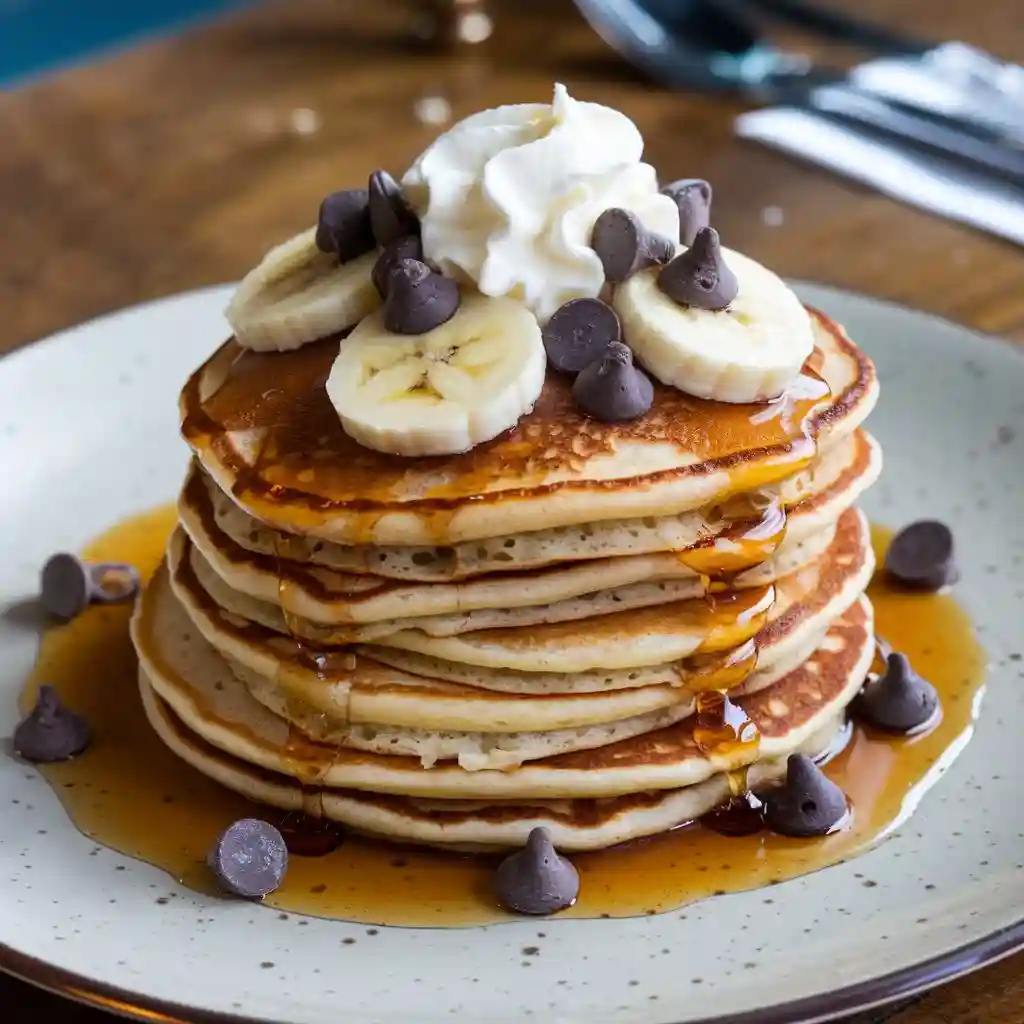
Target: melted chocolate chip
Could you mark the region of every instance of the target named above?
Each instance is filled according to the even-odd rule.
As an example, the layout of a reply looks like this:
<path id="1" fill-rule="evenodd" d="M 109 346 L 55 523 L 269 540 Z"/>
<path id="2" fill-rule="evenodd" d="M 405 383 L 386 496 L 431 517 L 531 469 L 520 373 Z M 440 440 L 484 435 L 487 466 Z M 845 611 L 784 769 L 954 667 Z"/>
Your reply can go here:
<path id="1" fill-rule="evenodd" d="M 653 386 L 646 374 L 634 365 L 631 349 L 620 342 L 613 342 L 607 348 L 604 354 L 584 368 L 574 382 L 573 395 L 578 405 L 589 415 L 603 422 L 615 422 L 635 419 L 647 412 L 653 401 Z"/>
<path id="2" fill-rule="evenodd" d="M 659 272 L 657 286 L 670 298 L 680 304 L 706 310 L 720 310 L 726 308 L 735 298 L 738 293 L 738 280 L 724 260 L 717 232 L 711 228 L 703 228 L 697 232 L 692 246 L 674 259 Z"/>
<path id="3" fill-rule="evenodd" d="M 574 904 L 578 896 L 580 884 L 577 870 L 568 860 L 560 856 L 554 848 L 548 830 L 543 828 L 536 828 L 531 831 L 524 849 L 508 856 L 498 867 L 495 878 L 497 896 L 503 906 L 523 914 L 534 915 L 550 914 Z"/>
<path id="4" fill-rule="evenodd" d="M 276 827 L 258 819 L 241 819 L 228 827 L 221 835 L 208 857 L 208 863 L 222 888 L 232 894 L 251 899 L 260 899 L 279 887 L 287 870 L 288 854 L 284 839 Z"/>
<path id="5" fill-rule="evenodd" d="M 335 254 L 344 263 L 366 253 L 374 247 L 374 238 L 370 221 L 368 190 L 363 189 L 350 189 L 332 193 L 323 200 L 319 210 L 316 234 L 316 245 L 322 252 Z"/>
<path id="6" fill-rule="evenodd" d="M 419 234 L 420 228 L 418 217 L 404 198 L 399 184 L 387 171 L 377 170 L 370 176 L 368 189 L 369 199 L 369 210 L 372 232 L 377 244 L 383 247 L 407 234 Z"/>
<path id="7" fill-rule="evenodd" d="M 543 329 L 543 341 L 550 365 L 563 372 L 577 373 L 605 353 L 610 344 L 621 339 L 621 327 L 615 311 L 600 299 L 580 298 L 565 303 L 556 311 Z"/>
<path id="8" fill-rule="evenodd" d="M 14 751 L 27 761 L 42 763 L 65 761 L 84 751 L 90 741 L 90 729 L 85 719 L 62 705 L 55 689 L 47 684 L 40 687 L 34 708 L 15 728 L 13 739 Z"/>
<path id="9" fill-rule="evenodd" d="M 410 259 L 423 262 L 422 242 L 418 235 L 405 235 L 389 243 L 381 252 L 371 272 L 371 279 L 376 289 L 382 298 L 386 298 L 390 273 L 400 259 Z"/>
<path id="10" fill-rule="evenodd" d="M 384 323 L 387 330 L 397 334 L 412 335 L 424 334 L 449 320 L 458 310 L 460 303 L 459 289 L 455 282 L 433 271 L 421 261 L 410 259 L 399 259 L 389 273 L 387 296 L 384 307 Z"/>
<path id="11" fill-rule="evenodd" d="M 140 581 L 137 570 L 132 566 L 122 563 L 89 564 L 69 553 L 59 553 L 52 556 L 43 567 L 40 578 L 40 602 L 50 615 L 63 621 L 69 621 L 86 609 L 92 603 L 117 603 L 133 599 L 138 592 Z"/>
<path id="12" fill-rule="evenodd" d="M 885 671 L 875 678 L 869 679 L 854 703 L 852 709 L 857 716 L 872 725 L 888 731 L 906 733 L 915 730 L 932 720 L 938 710 L 940 702 L 936 689 L 914 671 L 906 657 L 895 651 L 887 656 Z"/>
<path id="13" fill-rule="evenodd" d="M 787 762 L 787 776 L 784 784 L 765 794 L 764 816 L 766 823 L 773 831 L 786 836 L 799 837 L 821 836 L 830 833 L 848 814 L 847 800 L 842 790 L 825 775 L 812 759 L 803 754 L 791 754 Z"/>
<path id="14" fill-rule="evenodd" d="M 701 179 L 681 179 L 662 187 L 661 192 L 673 199 L 678 208 L 680 224 L 679 241 L 687 247 L 692 245 L 698 231 L 709 226 L 712 197 L 712 189 L 709 183 Z"/>
<path id="15" fill-rule="evenodd" d="M 953 535 L 949 527 L 941 522 L 933 520 L 921 520 L 910 524 L 898 532 L 892 540 L 885 557 L 885 571 L 890 578 L 908 588 L 929 591 L 935 591 L 956 581 L 959 575 L 955 562 L 955 548 Z"/>
<path id="16" fill-rule="evenodd" d="M 622 208 L 612 208 L 603 212 L 597 220 L 592 231 L 591 245 L 600 259 L 608 282 L 619 283 L 640 270 L 656 264 L 664 264 L 671 260 L 675 252 L 675 245 L 672 240 L 648 231 L 634 214 Z"/>

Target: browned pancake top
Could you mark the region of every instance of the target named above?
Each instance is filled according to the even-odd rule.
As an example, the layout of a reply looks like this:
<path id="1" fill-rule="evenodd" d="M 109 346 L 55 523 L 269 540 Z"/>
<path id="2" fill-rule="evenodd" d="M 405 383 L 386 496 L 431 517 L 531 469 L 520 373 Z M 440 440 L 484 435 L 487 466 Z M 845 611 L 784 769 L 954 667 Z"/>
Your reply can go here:
<path id="1" fill-rule="evenodd" d="M 815 435 L 825 421 L 841 417 L 859 402 L 874 381 L 871 364 L 830 320 L 812 310 L 818 322 L 862 368 L 847 393 L 829 398 L 828 387 L 816 372 L 822 353 L 813 353 L 800 377 L 783 397 L 766 405 L 732 405 L 701 400 L 657 383 L 651 412 L 633 422 L 603 424 L 583 414 L 571 396 L 571 378 L 550 372 L 534 410 L 503 435 L 464 454 L 411 460 L 366 449 L 346 435 L 323 387 L 342 339 L 338 335 L 283 354 L 247 351 L 229 340 L 191 377 L 182 394 L 182 432 L 197 451 L 209 450 L 236 476 L 238 489 L 276 502 L 306 504 L 320 510 L 344 508 L 354 511 L 413 505 L 420 511 L 443 510 L 459 503 L 572 487 L 631 489 L 641 482 L 791 454 L 793 472 L 813 456 Z M 673 447 L 680 453 L 679 467 L 636 478 L 597 481 L 580 477 L 585 463 L 629 443 Z M 229 434 L 257 429 L 262 435 L 254 467 L 242 464 Z M 202 388 L 217 385 L 204 401 Z"/>

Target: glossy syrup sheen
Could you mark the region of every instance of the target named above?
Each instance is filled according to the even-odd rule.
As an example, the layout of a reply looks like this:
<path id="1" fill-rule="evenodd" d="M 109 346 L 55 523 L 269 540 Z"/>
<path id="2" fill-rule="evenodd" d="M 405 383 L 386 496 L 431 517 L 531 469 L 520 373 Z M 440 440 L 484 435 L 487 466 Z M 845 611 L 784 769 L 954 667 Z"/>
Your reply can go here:
<path id="1" fill-rule="evenodd" d="M 410 460 L 369 450 L 347 437 L 323 387 L 340 344 L 336 337 L 308 345 L 292 352 L 270 354 L 245 351 L 232 341 L 223 346 L 187 384 L 182 397 L 182 432 L 195 449 L 212 448 L 238 475 L 237 492 L 320 509 L 336 506 L 367 512 L 413 501 L 421 512 L 434 507 L 443 520 L 446 506 L 547 486 L 547 481 L 576 477 L 587 461 L 632 443 L 673 448 L 690 461 L 725 460 L 739 452 L 745 456 L 735 467 L 737 493 L 749 490 L 759 482 L 742 475 L 746 462 L 756 475 L 758 464 L 772 462 L 763 483 L 790 475 L 814 457 L 814 415 L 829 399 L 829 387 L 815 371 L 816 352 L 795 384 L 781 399 L 763 406 L 725 405 L 692 398 L 670 387 L 656 385 L 652 411 L 635 421 L 602 425 L 581 412 L 571 394 L 571 379 L 550 373 L 536 405 L 512 430 L 463 454 Z M 240 463 L 227 435 L 247 431 L 260 432 L 258 449 L 253 466 Z M 629 488 L 633 480 L 587 481 L 587 487 Z M 200 390 L 205 377 L 220 383 L 203 401 Z"/>
<path id="2" fill-rule="evenodd" d="M 874 842 L 914 805 L 937 774 L 935 767 L 948 760 L 969 738 L 982 687 L 985 662 L 969 621 L 951 596 L 898 593 L 877 579 L 871 588 L 879 634 L 908 655 L 916 668 L 939 688 L 943 704 L 942 720 L 926 734 L 901 741 L 856 725 L 844 750 L 827 765 L 827 773 L 846 790 L 854 811 L 848 828 L 822 840 L 791 840 L 757 829 L 748 816 L 727 813 L 707 825 L 693 824 L 658 837 L 598 853 L 573 856 L 583 881 L 579 903 L 563 916 L 632 916 L 664 911 L 717 893 L 749 889 L 793 878 L 849 857 Z M 81 759 L 41 769 L 79 829 L 97 842 L 160 867 L 193 889 L 211 891 L 204 855 L 220 830 L 237 817 L 268 813 L 214 783 L 180 761 L 156 740 L 142 712 L 137 691 L 135 658 L 128 636 L 128 607 L 95 607 L 70 624 L 52 628 L 43 638 L 38 663 L 21 699 L 27 709 L 40 682 L 52 682 L 67 703 L 86 715 L 94 727 L 94 743 Z M 278 909 L 372 923 L 415 926 L 462 926 L 504 919 L 490 891 L 495 858 L 427 851 L 346 837 L 332 850 L 338 840 L 330 829 L 308 829 L 293 819 L 284 825 L 299 825 L 301 846 L 321 856 L 293 855 L 285 885 L 265 901 Z M 126 522 L 94 541 L 83 553 L 88 559 L 132 561 L 147 576 L 155 568 L 176 515 L 171 507 Z M 884 549 L 888 534 L 876 530 L 876 549 Z"/>

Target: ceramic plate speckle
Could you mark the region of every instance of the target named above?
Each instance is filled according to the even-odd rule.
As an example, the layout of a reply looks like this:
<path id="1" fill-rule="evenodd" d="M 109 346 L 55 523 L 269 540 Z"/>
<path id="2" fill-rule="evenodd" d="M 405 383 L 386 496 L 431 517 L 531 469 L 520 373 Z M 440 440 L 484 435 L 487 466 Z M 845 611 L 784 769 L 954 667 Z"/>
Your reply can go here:
<path id="1" fill-rule="evenodd" d="M 870 425 L 885 449 L 886 470 L 865 504 L 871 517 L 893 526 L 923 515 L 945 519 L 956 528 L 963 574 L 956 593 L 976 621 L 992 664 L 978 733 L 905 826 L 876 849 L 842 866 L 764 890 L 718 898 L 662 916 L 627 920 L 527 921 L 466 930 L 372 929 L 205 897 L 180 887 L 161 871 L 98 847 L 72 827 L 46 782 L 10 755 L 16 695 L 32 664 L 37 638 L 29 605 L 43 560 L 56 549 L 75 548 L 125 516 L 174 497 L 187 457 L 177 434 L 176 396 L 185 375 L 223 338 L 223 289 L 195 293 L 95 321 L 0 362 L 0 443 L 4 467 L 0 527 L 0 676 L 0 967 L 122 1011 L 159 1004 L 167 1020 L 223 1015 L 291 1024 L 463 1020 L 588 1022 L 788 1021 L 816 1019 L 913 990 L 1024 944 L 1024 819 L 1017 745 L 1024 729 L 1024 359 L 1008 346 L 917 313 L 816 287 L 805 287 L 802 295 L 842 322 L 877 362 L 884 393 Z"/>

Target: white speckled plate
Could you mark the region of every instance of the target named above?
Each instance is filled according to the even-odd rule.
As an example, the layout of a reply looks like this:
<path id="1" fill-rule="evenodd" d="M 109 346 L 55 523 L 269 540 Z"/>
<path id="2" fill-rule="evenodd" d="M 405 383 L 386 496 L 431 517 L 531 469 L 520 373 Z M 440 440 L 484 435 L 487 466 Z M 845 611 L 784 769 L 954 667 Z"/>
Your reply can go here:
<path id="1" fill-rule="evenodd" d="M 1024 771 L 1018 761 L 1024 711 L 1024 358 L 1006 345 L 917 313 L 816 287 L 802 294 L 845 324 L 878 363 L 884 394 L 870 426 L 885 446 L 886 472 L 867 502 L 870 514 L 892 526 L 925 513 L 949 520 L 960 539 L 963 577 L 957 592 L 974 616 L 994 665 L 977 737 L 897 835 L 856 861 L 764 891 L 717 898 L 672 914 L 624 921 L 528 921 L 468 930 L 381 929 L 289 916 L 246 904 L 215 901 L 182 888 L 165 906 L 154 903 L 150 886 L 176 888 L 161 871 L 99 851 L 73 828 L 44 781 L 9 755 L 16 693 L 33 660 L 36 637 L 12 614 L 0 619 L 0 968 L 102 1006 L 165 1021 L 239 1019 L 307 1024 L 459 1020 L 498 1022 L 774 1022 L 818 1019 L 906 994 L 1024 945 Z M 222 339 L 223 289 L 189 294 L 95 321 L 0 361 L 0 608 L 32 596 L 42 560 L 57 548 L 75 548 L 122 517 L 173 497 L 187 457 L 177 436 L 176 394 L 186 374 Z M 523 967 L 522 946 L 540 946 Z"/>

